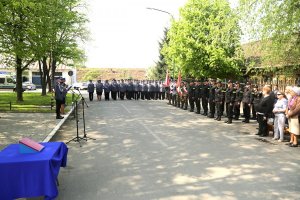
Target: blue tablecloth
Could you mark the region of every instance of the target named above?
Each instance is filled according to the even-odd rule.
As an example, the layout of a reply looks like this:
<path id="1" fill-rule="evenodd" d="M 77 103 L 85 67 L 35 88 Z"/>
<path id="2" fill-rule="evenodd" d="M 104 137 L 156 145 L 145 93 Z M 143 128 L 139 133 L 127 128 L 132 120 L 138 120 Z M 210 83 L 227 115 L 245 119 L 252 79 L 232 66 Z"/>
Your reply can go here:
<path id="1" fill-rule="evenodd" d="M 57 197 L 58 193 L 56 182 L 57 177 L 59 173 L 60 167 L 66 167 L 68 148 L 63 142 L 50 142 L 48 143 L 40 143 L 45 146 L 42 152 L 31 154 L 23 154 L 19 153 L 19 144 L 11 144 L 2 151 L 0 153 L 0 200 L 10 200 L 18 198 L 45 196 L 45 199 L 54 199 Z"/>

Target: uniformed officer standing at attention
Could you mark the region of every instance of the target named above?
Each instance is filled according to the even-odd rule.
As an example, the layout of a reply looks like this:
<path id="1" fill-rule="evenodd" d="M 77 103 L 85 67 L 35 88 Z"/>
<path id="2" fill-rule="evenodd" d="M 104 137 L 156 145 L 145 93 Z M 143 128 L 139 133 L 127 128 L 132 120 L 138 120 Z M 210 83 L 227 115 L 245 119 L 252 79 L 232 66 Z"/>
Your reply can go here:
<path id="1" fill-rule="evenodd" d="M 115 79 L 114 78 L 111 84 L 111 96 L 113 100 L 117 100 L 118 85 Z"/>
<path id="2" fill-rule="evenodd" d="M 98 80 L 96 84 L 96 88 L 97 100 L 100 101 L 101 101 L 103 90 L 103 82 L 102 84 L 101 80 Z"/>
<path id="3" fill-rule="evenodd" d="M 93 84 L 92 80 L 89 80 L 88 88 L 87 88 L 89 95 L 89 100 L 92 101 L 93 101 L 93 96 L 95 88 L 94 83 Z"/>
<path id="4" fill-rule="evenodd" d="M 124 84 L 124 80 L 122 79 L 120 84 L 119 84 L 120 98 L 122 100 L 124 100 L 124 98 L 126 91 L 127 87 L 125 82 Z"/>
<path id="5" fill-rule="evenodd" d="M 105 101 L 109 101 L 109 97 L 111 89 L 111 87 L 108 81 L 109 80 L 106 80 L 103 87 L 104 87 Z"/>
<path id="6" fill-rule="evenodd" d="M 63 95 L 63 88 L 61 84 L 61 80 L 62 78 L 60 77 L 56 79 L 56 83 L 54 91 L 55 92 L 56 108 L 56 119 L 62 119 L 65 117 L 62 117 L 60 113 L 61 105 L 63 101 L 64 96 Z"/>
<path id="7" fill-rule="evenodd" d="M 188 93 L 187 82 L 183 82 L 182 93 L 182 103 L 181 108 L 185 110 L 187 110 L 188 106 L 188 95 L 189 95 Z"/>
<path id="8" fill-rule="evenodd" d="M 159 99 L 159 86 L 158 81 L 155 81 L 154 88 L 155 93 L 154 97 L 155 95 L 154 99 L 157 100 Z"/>
<path id="9" fill-rule="evenodd" d="M 251 95 L 252 111 L 252 115 L 253 119 L 257 120 L 255 119 L 257 119 L 256 111 L 255 107 L 258 105 L 262 98 L 262 92 L 258 90 L 258 86 L 256 85 L 254 85 Z"/>
<path id="10" fill-rule="evenodd" d="M 214 118 L 215 112 L 215 88 L 216 88 L 215 84 L 215 80 L 211 80 L 211 83 L 209 89 L 209 107 L 210 113 L 208 117 L 210 118 Z"/>
<path id="11" fill-rule="evenodd" d="M 203 115 L 206 116 L 208 115 L 208 107 L 209 91 L 209 87 L 208 80 L 204 80 L 204 82 L 202 86 L 202 106 L 204 111 Z"/>
<path id="12" fill-rule="evenodd" d="M 251 86 L 249 82 L 247 82 L 245 87 L 244 90 L 242 102 L 243 106 L 243 111 L 245 118 L 246 119 L 241 122 L 248 123 L 249 123 L 250 119 L 250 114 L 251 98 Z"/>
<path id="13" fill-rule="evenodd" d="M 166 87 L 164 86 L 162 81 L 160 81 L 159 88 L 160 88 L 160 92 L 159 99 L 161 100 L 165 100 L 166 94 Z"/>
<path id="14" fill-rule="evenodd" d="M 142 81 L 141 94 L 141 99 L 143 100 L 147 99 L 146 95 L 146 91 L 148 91 L 148 87 L 146 83 L 146 81 Z"/>
<path id="15" fill-rule="evenodd" d="M 217 81 L 217 83 L 215 89 L 215 103 L 217 111 L 217 118 L 216 116 L 215 120 L 220 121 L 221 121 L 222 113 L 222 109 L 221 107 L 224 100 L 222 89 L 222 85 L 221 81 Z"/>
<path id="16" fill-rule="evenodd" d="M 236 94 L 234 106 L 234 118 L 235 120 L 239 120 L 240 114 L 241 104 L 243 97 L 243 92 L 240 86 L 240 83 L 237 81 L 235 86 Z"/>
<path id="17" fill-rule="evenodd" d="M 132 80 L 129 80 L 127 86 L 127 95 L 126 96 L 128 100 L 131 100 L 133 98 L 134 88 Z"/>
<path id="18" fill-rule="evenodd" d="M 196 87 L 195 94 L 195 100 L 196 110 L 196 114 L 200 114 L 201 109 L 201 105 L 202 91 L 201 93 L 202 89 L 202 85 L 201 87 L 200 82 L 198 79 L 195 83 L 195 89 Z"/>
<path id="19" fill-rule="evenodd" d="M 138 100 L 138 95 L 139 85 L 138 81 L 134 81 L 134 85 L 133 83 L 134 89 L 134 100 Z"/>
<path id="20" fill-rule="evenodd" d="M 194 112 L 195 103 L 196 97 L 196 86 L 195 86 L 193 81 L 191 81 L 190 84 L 190 86 L 188 90 L 188 94 L 190 107 L 190 112 Z"/>
<path id="21" fill-rule="evenodd" d="M 228 86 L 226 90 L 225 97 L 226 106 L 228 111 L 227 114 L 228 120 L 224 122 L 226 123 L 229 124 L 233 123 L 232 122 L 233 114 L 233 108 L 235 100 L 235 90 L 233 86 L 233 84 L 229 79 L 228 84 Z"/>

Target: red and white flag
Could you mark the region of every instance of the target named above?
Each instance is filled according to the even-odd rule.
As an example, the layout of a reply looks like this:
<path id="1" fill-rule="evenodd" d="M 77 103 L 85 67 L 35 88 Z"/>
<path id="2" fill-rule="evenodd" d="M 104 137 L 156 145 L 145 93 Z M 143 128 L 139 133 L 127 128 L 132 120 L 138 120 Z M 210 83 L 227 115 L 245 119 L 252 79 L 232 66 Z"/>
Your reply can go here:
<path id="1" fill-rule="evenodd" d="M 165 81 L 164 85 L 165 87 L 169 87 L 170 86 L 170 82 L 169 71 L 167 70 Z"/>
<path id="2" fill-rule="evenodd" d="M 177 82 L 177 87 L 180 87 L 180 85 L 182 81 L 181 76 L 181 72 L 179 70 Z"/>

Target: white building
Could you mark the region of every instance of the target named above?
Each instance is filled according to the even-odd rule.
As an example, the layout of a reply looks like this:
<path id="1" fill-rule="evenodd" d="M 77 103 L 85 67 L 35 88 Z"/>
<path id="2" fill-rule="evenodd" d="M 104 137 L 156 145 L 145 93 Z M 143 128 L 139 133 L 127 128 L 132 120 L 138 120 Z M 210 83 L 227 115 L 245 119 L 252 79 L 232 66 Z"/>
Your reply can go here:
<path id="1" fill-rule="evenodd" d="M 69 67 L 65 65 L 58 65 L 56 70 L 55 77 L 62 77 L 66 78 L 66 83 L 69 85 L 73 85 L 71 84 L 76 83 L 76 69 L 74 68 Z M 26 81 L 32 82 L 33 84 L 37 85 L 37 87 L 41 86 L 41 82 L 39 69 L 38 62 L 34 63 L 36 64 L 30 66 L 29 69 L 24 71 L 23 74 L 23 82 Z M 12 67 L 8 67 L 4 65 L 0 65 L 0 74 L 9 74 L 13 76 L 13 78 L 16 74 L 15 69 Z M 71 75 L 70 77 L 68 74 L 71 70 L 73 73 L 72 77 Z"/>

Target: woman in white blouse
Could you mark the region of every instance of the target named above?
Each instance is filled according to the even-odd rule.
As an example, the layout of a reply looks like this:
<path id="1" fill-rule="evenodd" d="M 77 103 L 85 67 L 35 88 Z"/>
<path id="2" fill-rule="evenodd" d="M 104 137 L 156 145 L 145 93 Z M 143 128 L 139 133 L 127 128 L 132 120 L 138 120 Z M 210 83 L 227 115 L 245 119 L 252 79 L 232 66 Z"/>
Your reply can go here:
<path id="1" fill-rule="evenodd" d="M 275 116 L 274 123 L 274 140 L 278 140 L 279 142 L 283 142 L 284 138 L 284 129 L 286 118 L 285 113 L 287 108 L 288 102 L 288 101 L 286 98 L 284 93 L 278 91 L 276 95 L 277 95 L 277 99 L 278 99 L 275 105 L 274 106 L 273 112 Z"/>

